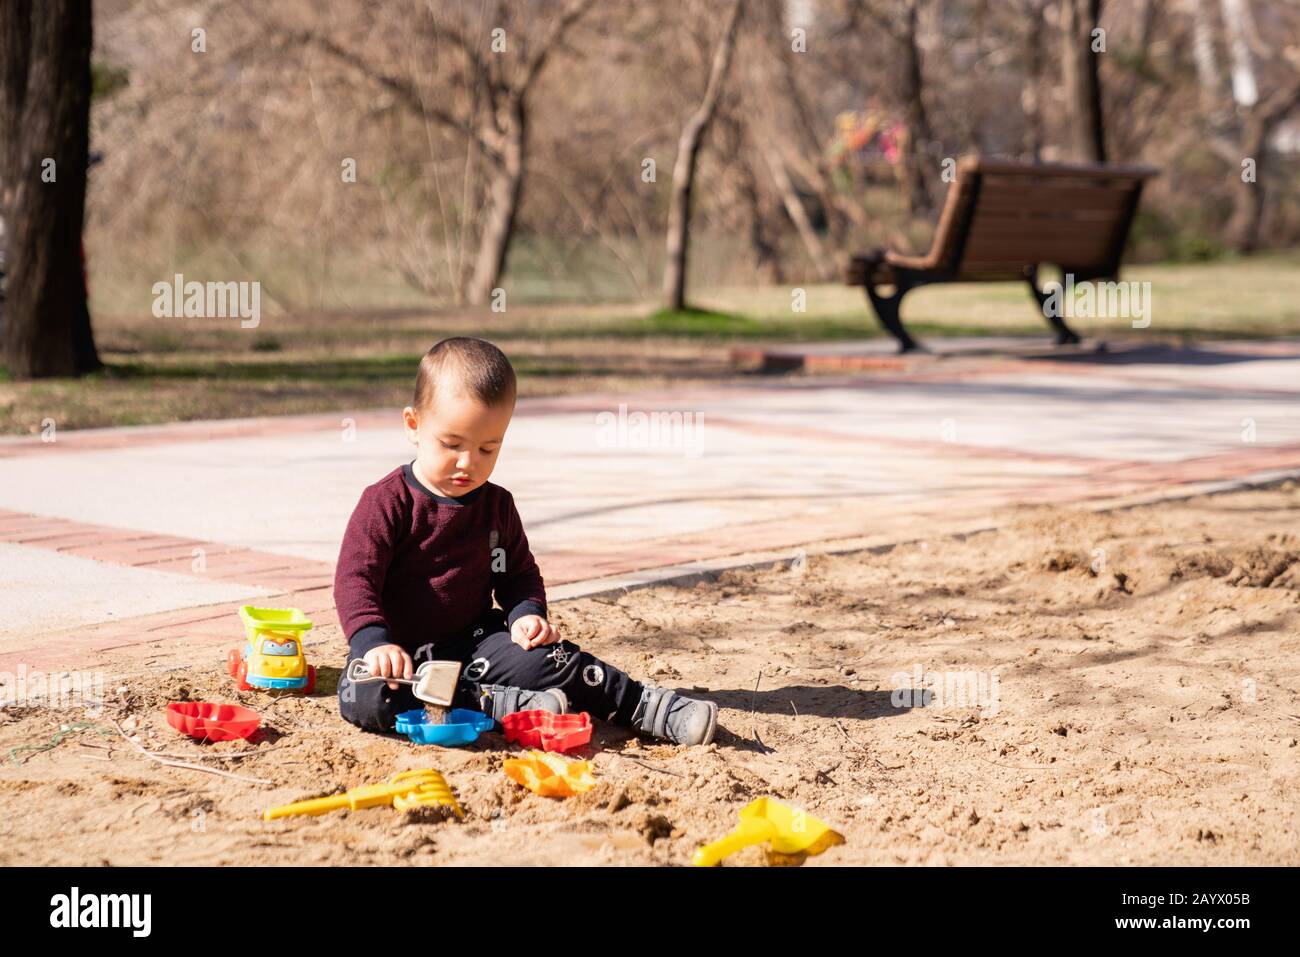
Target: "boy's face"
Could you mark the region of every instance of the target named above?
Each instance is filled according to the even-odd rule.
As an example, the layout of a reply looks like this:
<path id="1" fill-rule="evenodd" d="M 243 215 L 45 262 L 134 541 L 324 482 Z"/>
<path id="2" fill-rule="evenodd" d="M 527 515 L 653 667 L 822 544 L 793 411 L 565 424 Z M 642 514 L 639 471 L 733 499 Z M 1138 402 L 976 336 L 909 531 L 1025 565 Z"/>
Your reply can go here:
<path id="1" fill-rule="evenodd" d="M 513 397 L 493 407 L 448 387 L 436 394 L 430 407 L 418 411 L 409 406 L 402 411 L 409 439 L 417 446 L 416 462 L 413 467 L 419 480 L 437 493 L 451 497 L 460 497 L 485 483 L 492 473 L 514 408 Z"/>

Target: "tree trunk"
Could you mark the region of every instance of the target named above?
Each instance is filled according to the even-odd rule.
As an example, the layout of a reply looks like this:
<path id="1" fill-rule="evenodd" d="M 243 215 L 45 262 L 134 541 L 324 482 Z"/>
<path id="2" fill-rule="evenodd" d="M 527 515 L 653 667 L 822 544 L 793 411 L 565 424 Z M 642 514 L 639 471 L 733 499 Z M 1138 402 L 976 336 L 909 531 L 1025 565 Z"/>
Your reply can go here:
<path id="1" fill-rule="evenodd" d="M 926 165 L 928 152 L 933 137 L 923 99 L 923 78 L 920 51 L 917 40 L 917 0 L 906 0 L 905 23 L 902 36 L 903 70 L 902 96 L 905 103 L 907 134 L 903 152 L 901 170 L 910 212 L 914 215 L 923 215 L 930 211 L 931 205 Z"/>
<path id="2" fill-rule="evenodd" d="M 1221 9 L 1229 42 L 1232 65 L 1232 90 L 1238 126 L 1238 157 L 1229 152 L 1228 158 L 1239 163 L 1249 159 L 1254 162 L 1254 175 L 1251 181 L 1245 181 L 1241 166 L 1232 171 L 1236 178 L 1233 213 L 1226 228 L 1226 238 L 1231 247 L 1242 253 L 1250 253 L 1260 248 L 1266 208 L 1267 176 L 1272 167 L 1269 162 L 1268 143 L 1277 127 L 1300 105 L 1300 77 L 1295 77 L 1287 84 L 1270 83 L 1267 95 L 1261 99 L 1250 40 L 1254 32 L 1250 7 L 1245 0 L 1221 0 Z"/>
<path id="3" fill-rule="evenodd" d="M 1214 40 L 1214 26 L 1208 6 L 1209 0 L 1190 0 L 1190 10 L 1193 20 L 1193 56 L 1203 108 L 1210 113 L 1218 113 L 1221 103 L 1221 81 Z"/>
<path id="4" fill-rule="evenodd" d="M 779 284 L 784 281 L 780 249 L 778 215 L 770 198 L 760 187 L 757 165 L 762 161 L 755 146 L 756 134 L 740 117 L 742 110 L 722 114 L 715 122 L 720 125 L 720 148 L 735 159 L 732 165 L 736 180 L 736 198 L 727 197 L 727 203 L 743 211 L 755 270 L 760 283 L 766 285 Z"/>
<path id="5" fill-rule="evenodd" d="M 466 301 L 472 305 L 483 305 L 488 303 L 504 271 L 522 194 L 526 145 L 527 117 L 523 102 L 520 98 L 510 106 L 506 119 L 500 158 L 493 171 L 489 185 L 489 198 L 487 218 L 481 234 L 473 272 L 466 293 Z"/>
<path id="6" fill-rule="evenodd" d="M 795 64 L 801 55 L 792 53 L 781 0 L 766 0 L 761 5 L 749 5 L 746 16 L 762 18 L 757 30 L 766 41 L 763 60 L 751 66 L 751 86 L 756 96 L 769 98 L 772 104 L 784 103 L 785 110 L 769 110 L 762 134 L 787 162 L 786 172 L 795 171 L 814 193 L 825 219 L 826 243 L 833 255 L 838 255 L 849 236 L 851 226 L 868 227 L 868 215 L 856 196 L 846 198 L 834 185 L 822 138 L 814 122 L 815 112 L 801 90 L 795 72 Z M 784 148 L 775 144 L 779 139 Z"/>
<path id="7" fill-rule="evenodd" d="M 1233 95 L 1238 105 L 1251 108 L 1259 99 L 1259 90 L 1252 58 L 1247 26 L 1249 9 L 1243 0 L 1222 0 L 1222 11 L 1228 34 L 1232 65 L 1231 71 Z"/>
<path id="8" fill-rule="evenodd" d="M 1266 207 L 1267 170 L 1271 171 L 1268 143 L 1279 124 L 1300 106 L 1300 77 L 1288 85 L 1276 89 L 1266 100 L 1241 109 L 1241 125 L 1239 143 L 1241 160 L 1250 159 L 1254 161 L 1254 181 L 1244 181 L 1240 167 L 1233 172 L 1237 177 L 1233 214 L 1226 229 L 1228 243 L 1239 252 L 1249 253 L 1259 249 Z"/>
<path id="9" fill-rule="evenodd" d="M 1043 47 L 1044 5 L 1043 0 L 1036 0 L 1025 12 L 1027 23 L 1023 36 L 1025 61 L 1021 95 L 1021 103 L 1025 118 L 1025 133 L 1021 150 L 1034 162 L 1040 161 L 1044 142 L 1042 108 L 1042 94 L 1045 59 Z"/>
<path id="10" fill-rule="evenodd" d="M 753 166 L 752 162 L 740 162 L 737 167 L 740 180 L 738 192 L 748 214 L 748 230 L 750 246 L 754 259 L 755 270 L 761 284 L 770 285 L 784 283 L 784 275 L 778 242 L 774 234 L 775 214 L 764 201 Z"/>
<path id="11" fill-rule="evenodd" d="M 701 131 L 699 124 L 692 120 L 685 127 L 679 140 L 677 160 L 674 169 L 666 238 L 666 253 L 663 280 L 663 292 L 666 309 L 681 310 L 685 307 L 685 278 L 688 249 L 690 208 L 696 159 Z"/>
<path id="12" fill-rule="evenodd" d="M 1240 253 L 1251 253 L 1259 247 L 1265 206 L 1265 166 L 1268 138 L 1274 126 L 1255 111 L 1250 111 L 1244 116 L 1240 143 L 1243 158 L 1249 157 L 1255 160 L 1254 179 L 1251 183 L 1243 180 L 1240 168 L 1235 173 L 1233 214 L 1226 228 L 1227 240 L 1231 247 Z"/>
<path id="13" fill-rule="evenodd" d="M 7 287 L 3 334 L 4 357 L 12 374 L 18 379 L 78 375 L 100 368 L 86 302 L 81 246 L 85 204 L 91 86 L 92 13 L 90 0 L 1 0 L 0 5 L 0 181 L 5 185 L 0 207 L 6 223 Z"/>
<path id="14" fill-rule="evenodd" d="M 1061 0 L 1061 29 L 1063 48 L 1062 64 L 1066 95 L 1066 111 L 1070 127 L 1073 151 L 1077 159 L 1087 162 L 1103 163 L 1107 159 L 1097 54 L 1092 49 L 1092 31 L 1097 27 L 1100 16 L 1101 0 Z"/>
<path id="15" fill-rule="evenodd" d="M 777 150 L 773 148 L 767 151 L 767 164 L 786 211 L 795 225 L 813 268 L 814 274 L 819 281 L 829 281 L 833 276 L 833 264 L 809 218 L 801 200 L 791 181 L 783 159 Z"/>
<path id="16" fill-rule="evenodd" d="M 692 196 L 696 163 L 703 135 L 712 119 L 732 54 L 741 10 L 741 0 L 735 0 L 721 38 L 715 51 L 703 100 L 685 125 L 679 139 L 677 158 L 674 167 L 666 241 L 666 256 L 663 280 L 664 305 L 671 310 L 685 309 L 685 286 Z"/>

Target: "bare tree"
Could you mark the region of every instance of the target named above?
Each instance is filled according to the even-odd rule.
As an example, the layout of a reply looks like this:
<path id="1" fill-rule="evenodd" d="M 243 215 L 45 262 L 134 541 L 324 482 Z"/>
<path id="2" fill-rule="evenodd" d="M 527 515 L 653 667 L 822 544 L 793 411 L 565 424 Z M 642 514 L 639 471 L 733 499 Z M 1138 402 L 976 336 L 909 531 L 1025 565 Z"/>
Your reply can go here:
<path id="1" fill-rule="evenodd" d="M 727 192 L 725 200 L 738 229 L 747 235 L 755 269 L 761 281 L 768 284 L 784 282 L 784 272 L 781 254 L 779 229 L 783 224 L 773 198 L 765 187 L 766 181 L 760 174 L 762 163 L 761 145 L 755 141 L 754 129 L 744 116 L 741 97 L 733 97 L 719 107 L 715 127 L 720 135 L 720 150 L 727 158 Z"/>
<path id="2" fill-rule="evenodd" d="M 704 94 L 682 129 L 678 142 L 677 157 L 674 166 L 666 239 L 666 257 L 663 281 L 663 294 L 667 308 L 677 310 L 685 309 L 685 289 L 692 197 L 697 159 L 703 137 L 712 121 L 735 45 L 743 0 L 733 0 L 720 37 L 715 48 Z"/>
<path id="3" fill-rule="evenodd" d="M 84 374 L 100 368 L 82 278 L 81 237 L 84 224 L 91 88 L 92 9 L 90 0 L 4 0 L 0 7 L 0 213 L 6 224 L 8 291 L 3 336 L 5 358 L 12 374 L 21 379 Z"/>
<path id="4" fill-rule="evenodd" d="M 1238 252 L 1254 252 L 1260 245 L 1260 233 L 1264 223 L 1266 174 L 1270 172 L 1269 140 L 1280 123 L 1300 105 L 1300 48 L 1287 49 L 1291 59 L 1274 55 L 1274 48 L 1262 48 L 1275 80 L 1268 95 L 1261 96 L 1256 77 L 1256 63 L 1251 51 L 1253 24 L 1248 0 L 1223 0 L 1223 20 L 1226 24 L 1232 53 L 1232 93 L 1240 122 L 1238 142 L 1239 152 L 1232 218 L 1227 225 L 1227 240 Z"/>
<path id="5" fill-rule="evenodd" d="M 904 148 L 903 166 L 910 209 L 914 215 L 928 211 L 931 205 L 931 200 L 925 166 L 925 157 L 933 137 L 929 119 L 924 100 L 924 85 L 920 50 L 917 33 L 919 0 L 904 0 L 903 25 L 898 37 L 903 56 L 903 94 L 906 104 L 908 134 Z"/>
<path id="6" fill-rule="evenodd" d="M 1016 11 L 1021 21 L 1024 77 L 1021 90 L 1021 103 L 1025 116 L 1025 129 L 1023 141 L 1023 152 L 1035 161 L 1040 160 L 1045 142 L 1045 125 L 1043 113 L 1043 91 L 1046 59 L 1043 40 L 1047 5 L 1047 0 L 1022 0 Z"/>
<path id="7" fill-rule="evenodd" d="M 1268 142 L 1280 122 L 1300 105 L 1300 80 L 1288 85 L 1243 112 L 1240 137 L 1240 157 L 1235 179 L 1233 213 L 1226 228 L 1227 242 L 1239 252 L 1253 252 L 1259 247 L 1265 210 L 1266 188 L 1271 171 L 1272 161 Z M 1253 165 L 1250 176 L 1241 164 Z"/>
<path id="8" fill-rule="evenodd" d="M 931 209 L 932 203 L 926 166 L 926 158 L 934 137 L 924 97 L 925 86 L 918 26 L 920 0 L 893 1 L 881 7 L 869 2 L 850 7 L 854 13 L 861 12 L 882 32 L 892 39 L 898 54 L 898 75 L 895 82 L 896 98 L 905 115 L 906 135 L 902 148 L 899 168 L 910 211 L 914 215 L 923 215 Z"/>
<path id="9" fill-rule="evenodd" d="M 835 264 L 828 246 L 837 253 L 848 232 L 849 222 L 863 222 L 866 213 L 857 197 L 845 196 L 832 183 L 823 137 L 817 128 L 815 108 L 800 82 L 793 65 L 800 54 L 793 53 L 785 31 L 780 0 L 762 0 L 751 5 L 749 14 L 755 21 L 756 54 L 748 58 L 743 108 L 751 135 L 752 148 L 760 156 L 787 217 L 795 227 L 816 277 L 824 282 L 835 274 Z M 798 175 L 814 195 L 827 224 L 825 241 L 817 229 L 793 178 Z"/>
<path id="10" fill-rule="evenodd" d="M 1100 21 L 1101 0 L 1061 0 L 1058 13 L 1062 44 L 1062 65 L 1073 152 L 1079 160 L 1101 163 L 1107 159 L 1098 58 L 1093 35 Z"/>
<path id="11" fill-rule="evenodd" d="M 1273 9 L 1279 42 L 1265 43 L 1254 27 L 1253 9 L 1247 0 L 1220 0 L 1231 58 L 1232 110 L 1225 110 L 1226 122 L 1217 120 L 1218 113 L 1213 114 L 1211 143 L 1233 172 L 1233 211 L 1225 229 L 1226 242 L 1239 252 L 1252 252 L 1260 246 L 1266 205 L 1266 191 L 1272 178 L 1273 158 L 1268 144 L 1280 123 L 1300 107 L 1300 47 L 1286 44 L 1300 25 L 1300 12 L 1291 6 Z M 1208 11 L 1193 8 L 1198 30 L 1209 30 Z M 1222 84 L 1214 81 L 1206 95 L 1222 90 Z"/>
<path id="12" fill-rule="evenodd" d="M 1211 112 L 1219 107 L 1221 99 L 1221 79 L 1214 40 L 1214 28 L 1210 0 L 1185 0 L 1187 8 L 1193 20 L 1193 56 L 1204 109 Z"/>
<path id="13" fill-rule="evenodd" d="M 457 18 L 452 7 L 429 8 L 430 61 L 436 63 L 444 46 L 449 47 L 456 61 L 448 75 L 438 78 L 452 86 L 455 96 L 431 94 L 422 79 L 388 70 L 378 56 L 368 55 L 319 30 L 296 31 L 296 36 L 352 69 L 390 95 L 422 122 L 434 124 L 467 140 L 471 150 L 470 165 L 478 157 L 486 163 L 485 207 L 477 227 L 477 251 L 465 274 L 452 277 L 458 298 L 475 305 L 488 302 L 505 269 L 524 188 L 532 91 L 552 55 L 570 29 L 592 5 L 595 0 L 570 0 L 559 10 L 536 18 L 539 23 L 524 22 L 523 5 L 498 0 L 473 24 Z"/>

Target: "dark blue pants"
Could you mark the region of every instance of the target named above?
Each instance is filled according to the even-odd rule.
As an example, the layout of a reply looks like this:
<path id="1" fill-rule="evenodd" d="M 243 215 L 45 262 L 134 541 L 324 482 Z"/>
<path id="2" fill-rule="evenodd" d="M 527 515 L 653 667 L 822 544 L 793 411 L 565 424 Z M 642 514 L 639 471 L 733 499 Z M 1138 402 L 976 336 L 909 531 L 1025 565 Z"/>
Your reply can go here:
<path id="1" fill-rule="evenodd" d="M 480 684 L 512 686 L 528 690 L 560 689 L 567 695 L 570 712 L 588 712 L 594 718 L 629 727 L 643 686 L 618 669 L 598 659 L 567 641 L 525 650 L 511 640 L 503 611 L 493 608 L 463 634 L 444 642 L 424 646 L 412 654 L 416 668 L 423 660 L 455 660 L 462 663 L 462 677 L 452 706 L 477 709 Z M 388 732 L 394 729 L 397 714 L 424 706 L 413 694 L 411 686 L 403 684 L 393 691 L 384 681 L 354 684 L 346 679 L 346 666 L 338 688 L 340 711 L 345 720 L 367 731 Z"/>

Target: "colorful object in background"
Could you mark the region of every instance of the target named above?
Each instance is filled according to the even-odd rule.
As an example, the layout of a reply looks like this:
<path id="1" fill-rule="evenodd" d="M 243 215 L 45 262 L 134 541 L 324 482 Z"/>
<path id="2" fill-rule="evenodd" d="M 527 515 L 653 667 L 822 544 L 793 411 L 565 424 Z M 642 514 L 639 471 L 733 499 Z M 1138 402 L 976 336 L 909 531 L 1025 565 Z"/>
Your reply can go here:
<path id="1" fill-rule="evenodd" d="M 199 740 L 221 741 L 245 739 L 252 735 L 260 724 L 260 715 L 256 712 L 237 705 L 206 702 L 172 702 L 167 705 L 166 716 L 169 725 L 179 731 Z"/>
<path id="2" fill-rule="evenodd" d="M 396 718 L 396 732 L 407 736 L 413 743 L 439 745 L 445 747 L 458 747 L 474 742 L 481 733 L 492 730 L 496 723 L 491 717 L 469 709 L 452 709 L 443 724 L 432 723 L 424 709 L 415 709 L 398 714 Z"/>
<path id="3" fill-rule="evenodd" d="M 527 710 L 512 713 L 502 717 L 502 726 L 507 740 L 529 748 L 538 748 L 550 752 L 568 752 L 589 743 L 592 735 L 592 720 L 587 712 L 559 715 L 540 710 Z"/>
<path id="4" fill-rule="evenodd" d="M 307 663 L 302 646 L 302 635 L 312 628 L 312 623 L 299 609 L 269 609 L 245 605 L 241 608 L 239 614 L 245 628 L 246 642 L 242 650 L 232 648 L 227 657 L 227 669 L 241 691 L 254 687 L 272 690 L 300 690 L 310 695 L 315 689 L 315 668 Z"/>
<path id="5" fill-rule="evenodd" d="M 317 815 L 345 809 L 354 810 L 388 804 L 401 811 L 424 806 L 445 806 L 459 818 L 464 818 L 464 813 L 442 774 L 434 769 L 405 770 L 393 775 L 387 782 L 352 788 L 344 794 L 308 800 L 268 809 L 261 816 L 265 822 L 283 817 L 301 815 Z"/>
<path id="6" fill-rule="evenodd" d="M 779 855 L 816 855 L 832 846 L 844 843 L 844 837 L 813 816 L 764 796 L 739 809 L 739 825 L 726 836 L 699 849 L 692 858 L 695 866 L 715 866 L 724 858 L 748 846 L 770 841 L 771 851 Z"/>
<path id="7" fill-rule="evenodd" d="M 833 166 L 853 164 L 862 168 L 883 162 L 892 166 L 900 161 L 907 136 L 906 126 L 882 110 L 870 108 L 862 111 L 844 111 L 836 117 L 836 134 L 826 152 Z"/>
<path id="8" fill-rule="evenodd" d="M 508 777 L 543 797 L 567 797 L 593 789 L 596 783 L 591 771 L 591 763 L 587 761 L 573 761 L 555 754 L 532 750 L 517 757 L 505 759 L 503 769 Z"/>

